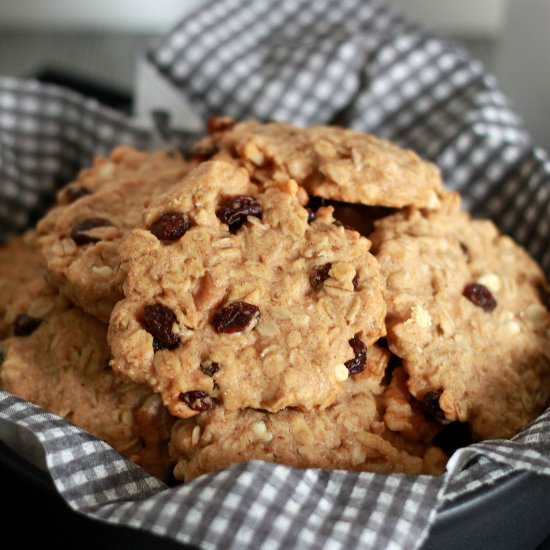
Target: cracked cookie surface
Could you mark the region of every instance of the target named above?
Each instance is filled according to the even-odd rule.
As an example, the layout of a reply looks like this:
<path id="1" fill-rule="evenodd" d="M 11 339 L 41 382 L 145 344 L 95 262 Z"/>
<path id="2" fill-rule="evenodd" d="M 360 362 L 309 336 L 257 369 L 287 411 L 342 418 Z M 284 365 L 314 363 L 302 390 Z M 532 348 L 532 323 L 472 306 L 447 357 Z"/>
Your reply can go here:
<path id="1" fill-rule="evenodd" d="M 368 346 L 384 334 L 385 309 L 378 266 L 369 251 L 370 241 L 333 223 L 331 208 L 320 209 L 314 222 L 308 225 L 308 213 L 300 204 L 297 184 L 291 180 L 276 182 L 259 191 L 244 169 L 223 161 L 203 162 L 172 190 L 151 205 L 144 216 L 147 229 L 133 230 L 120 248 L 128 275 L 124 288 L 126 298 L 117 304 L 110 319 L 109 339 L 113 354 L 112 368 L 137 382 L 150 384 L 175 416 L 188 417 L 221 405 L 229 411 L 249 407 L 275 411 L 291 406 L 306 409 L 331 405 L 343 391 L 343 381 L 363 368 Z M 174 222 L 181 236 L 173 240 L 164 238 L 172 234 Z"/>
<path id="2" fill-rule="evenodd" d="M 122 284 L 125 274 L 120 270 L 119 243 L 131 228 L 140 226 L 144 208 L 154 196 L 167 190 L 183 176 L 189 165 L 177 155 L 161 152 L 151 153 L 141 152 L 125 146 L 115 148 L 109 158 L 97 158 L 92 166 L 82 171 L 76 179 L 61 190 L 58 195 L 58 202 L 37 225 L 37 240 L 46 265 L 50 282 L 57 287 L 73 302 L 102 321 L 107 322 L 113 306 L 122 296 Z"/>
<path id="3" fill-rule="evenodd" d="M 106 341 L 107 327 L 94 318 L 75 308 L 44 280 L 37 252 L 16 238 L 7 248 L 11 251 L 11 265 L 24 264 L 27 268 L 25 279 L 14 283 L 12 290 L 16 293 L 10 298 L 2 297 L 2 305 L 12 326 L 6 339 L 0 341 L 0 387 L 18 396 L 62 417 L 110 444 L 121 454 L 163 480 L 172 469 L 167 454 L 167 442 L 173 421 L 157 396 L 153 395 L 147 386 L 139 385 L 116 377 L 108 366 L 110 354 Z M 0 274 L 4 274 L 4 264 L 0 264 Z"/>
<path id="4" fill-rule="evenodd" d="M 256 121 L 233 123 L 227 118 L 223 124 L 216 124 L 216 118 L 211 125 L 211 135 L 197 144 L 195 150 L 200 159 L 209 156 L 230 157 L 242 163 L 257 181 L 292 177 L 310 194 L 328 199 L 375 206 L 400 207 L 412 205 L 427 208 L 438 208 L 441 197 L 445 194 L 439 170 L 435 165 L 419 157 L 414 151 L 401 148 L 390 142 L 372 135 L 333 126 L 323 126 L 300 128 L 284 123 L 260 123 Z"/>
<path id="5" fill-rule="evenodd" d="M 542 412 L 550 399 L 550 314 L 541 300 L 541 291 L 548 286 L 543 274 L 534 260 L 508 236 L 502 235 L 490 221 L 473 219 L 460 209 L 458 197 L 452 196 L 440 211 L 427 213 L 413 208 L 378 221 L 372 236 L 373 252 L 379 261 L 386 285 L 388 343 L 391 351 L 401 358 L 410 378 L 408 383 L 411 393 L 443 420 L 469 422 L 474 439 L 511 437 Z"/>
<path id="6" fill-rule="evenodd" d="M 418 437 L 423 431 L 415 429 L 420 425 L 424 426 L 424 434 L 436 428 L 409 406 L 409 396 L 403 385 L 386 387 L 381 384 L 387 364 L 388 353 L 372 345 L 366 369 L 345 382 L 345 390 L 339 401 L 324 410 L 301 411 L 288 409 L 275 413 L 253 410 L 229 411 L 219 408 L 188 419 L 178 420 L 174 426 L 170 444 L 172 459 L 177 462 L 174 472 L 175 479 L 188 481 L 200 475 L 226 468 L 234 464 L 251 460 L 261 460 L 302 468 L 321 468 L 390 473 L 438 474 L 443 471 L 446 457 L 441 451 Z M 400 431 L 390 431 L 381 412 L 392 417 L 390 423 Z"/>

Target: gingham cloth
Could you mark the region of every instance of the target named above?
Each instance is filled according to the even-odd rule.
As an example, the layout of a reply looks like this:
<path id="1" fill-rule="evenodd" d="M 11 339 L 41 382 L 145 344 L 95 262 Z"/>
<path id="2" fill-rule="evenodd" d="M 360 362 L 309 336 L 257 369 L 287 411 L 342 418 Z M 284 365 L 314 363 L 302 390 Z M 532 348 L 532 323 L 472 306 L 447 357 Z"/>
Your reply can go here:
<path id="1" fill-rule="evenodd" d="M 204 119 L 213 114 L 291 121 L 300 125 L 336 123 L 388 137 L 438 163 L 449 186 L 462 192 L 467 207 L 475 214 L 490 217 L 528 249 L 550 273 L 550 168 L 545 153 L 533 146 L 526 132 L 492 77 L 462 49 L 407 20 L 380 2 L 355 0 L 217 0 L 188 16 L 147 53 L 149 61 Z M 438 477 L 300 470 L 259 462 L 246 463 L 175 488 L 168 488 L 122 458 L 108 446 L 57 417 L 0 391 L 0 419 L 17 431 L 19 440 L 36 438 L 57 489 L 73 509 L 109 522 L 141 528 L 200 548 L 355 548 L 420 549 L 442 508 L 457 498 L 523 470 L 550 476 L 550 410 L 510 441 L 483 442 L 457 451 L 449 462 L 447 474 Z M 53 190 L 93 156 L 123 142 L 142 147 L 152 146 L 153 137 L 134 122 L 74 93 L 28 81 L 0 78 L 0 238 L 6 238 L 28 226 L 48 206 Z"/>

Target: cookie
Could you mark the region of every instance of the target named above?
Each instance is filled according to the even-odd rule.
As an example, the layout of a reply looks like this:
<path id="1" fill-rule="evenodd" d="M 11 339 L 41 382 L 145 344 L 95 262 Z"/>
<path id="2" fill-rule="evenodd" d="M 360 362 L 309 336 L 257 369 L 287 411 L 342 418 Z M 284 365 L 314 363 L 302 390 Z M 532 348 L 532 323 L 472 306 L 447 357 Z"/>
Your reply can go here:
<path id="1" fill-rule="evenodd" d="M 174 426 L 170 447 L 172 457 L 177 463 L 173 474 L 177 480 L 188 481 L 200 475 L 226 468 L 234 464 L 252 460 L 260 460 L 302 468 L 342 469 L 356 471 L 369 471 L 385 473 L 440 474 L 443 470 L 447 457 L 438 449 L 414 439 L 407 440 L 401 433 L 390 433 L 380 413 L 384 402 L 395 410 L 400 409 L 401 427 L 410 427 L 417 421 L 411 408 L 406 414 L 407 400 L 392 387 L 392 394 L 385 396 L 381 382 L 387 363 L 387 353 L 372 345 L 366 369 L 348 380 L 344 393 L 339 401 L 326 409 L 303 412 L 293 409 L 287 409 L 273 414 L 249 409 L 231 412 L 218 408 L 189 419 L 178 420 Z"/>
<path id="2" fill-rule="evenodd" d="M 440 211 L 432 212 L 410 209 L 378 221 L 372 237 L 374 254 L 379 261 L 386 285 L 388 343 L 391 351 L 400 357 L 409 376 L 408 388 L 440 420 L 468 422 L 475 440 L 511 437 L 537 416 L 550 401 L 550 314 L 542 302 L 540 293 L 547 284 L 538 264 L 510 238 L 500 233 L 491 221 L 473 219 L 461 210 L 458 196 L 450 196 Z"/>
<path id="3" fill-rule="evenodd" d="M 15 296 L 8 305 L 3 301 L 3 306 L 15 319 L 10 336 L 0 342 L 0 387 L 14 394 L 64 418 L 113 446 L 119 453 L 148 470 L 152 474 L 164 480 L 169 476 L 171 466 L 167 453 L 167 442 L 173 420 L 162 405 L 161 400 L 146 387 L 115 377 L 108 365 L 110 354 L 106 339 L 107 327 L 94 318 L 75 308 L 44 281 L 40 267 L 32 273 L 31 264 L 39 265 L 37 253 L 26 247 L 20 255 L 18 240 L 7 246 L 13 253 L 12 257 L 14 264 L 25 264 L 28 270 L 25 282 L 20 286 L 14 285 Z"/>
<path id="4" fill-rule="evenodd" d="M 308 211 L 300 205 L 297 184 L 291 180 L 276 182 L 259 191 L 244 169 L 227 162 L 214 161 L 202 163 L 171 191 L 153 203 L 144 216 L 147 229 L 134 229 L 120 246 L 127 277 L 124 288 L 126 298 L 114 307 L 109 330 L 113 369 L 138 383 L 148 383 L 175 416 L 188 417 L 219 406 L 229 411 L 250 407 L 274 412 L 290 406 L 306 410 L 330 405 L 343 393 L 343 381 L 363 369 L 368 346 L 384 334 L 385 308 L 378 265 L 369 251 L 369 240 L 334 223 L 330 208 L 319 209 L 316 219 L 308 224 Z"/>
<path id="5" fill-rule="evenodd" d="M 143 208 L 154 196 L 167 190 L 182 177 L 188 168 L 188 164 L 177 155 L 162 152 L 152 153 L 140 152 L 124 145 L 115 149 L 108 159 L 98 158 L 91 167 L 81 172 L 75 181 L 69 184 L 59 192 L 57 205 L 37 225 L 37 240 L 47 268 L 49 281 L 61 290 L 64 295 L 87 312 L 107 323 L 113 306 L 122 296 L 122 284 L 125 274 L 120 270 L 119 243 L 129 230 L 141 224 Z"/>
<path id="6" fill-rule="evenodd" d="M 40 258 L 33 244 L 34 240 L 34 235 L 32 231 L 11 240 L 6 245 L 0 246 L 0 339 L 17 334 L 23 334 L 42 319 L 56 304 L 63 308 L 66 301 L 57 292 L 46 283 L 45 276 L 45 271 Z"/>
<path id="7" fill-rule="evenodd" d="M 211 135 L 195 145 L 195 153 L 199 159 L 211 156 L 234 158 L 244 164 L 255 179 L 261 182 L 266 179 L 293 178 L 311 195 L 334 200 L 375 206 L 394 207 L 398 208 L 411 205 L 427 208 L 437 208 L 444 191 L 439 169 L 433 164 L 420 158 L 414 151 L 401 148 L 390 142 L 372 135 L 338 127 L 324 126 L 300 128 L 284 123 L 271 123 L 263 124 L 256 121 L 233 123 L 229 118 L 213 119 L 210 125 Z"/>

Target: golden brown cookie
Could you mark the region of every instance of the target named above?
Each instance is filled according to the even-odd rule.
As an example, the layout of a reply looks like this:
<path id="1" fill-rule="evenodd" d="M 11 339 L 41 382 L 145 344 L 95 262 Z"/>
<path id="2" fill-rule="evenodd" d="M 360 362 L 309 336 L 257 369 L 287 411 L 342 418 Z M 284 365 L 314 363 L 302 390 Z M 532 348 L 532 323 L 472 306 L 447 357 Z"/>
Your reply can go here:
<path id="1" fill-rule="evenodd" d="M 0 339 L 16 334 L 23 334 L 42 319 L 56 304 L 63 306 L 67 302 L 57 292 L 46 283 L 44 270 L 41 259 L 34 246 L 34 233 L 31 231 L 14 239 L 0 247 Z"/>
<path id="2" fill-rule="evenodd" d="M 136 382 L 149 384 L 175 416 L 187 417 L 218 406 L 231 410 L 249 407 L 277 411 L 289 406 L 305 409 L 329 406 L 343 391 L 343 381 L 363 368 L 365 348 L 384 334 L 384 306 L 378 265 L 369 252 L 370 242 L 355 232 L 334 224 L 330 208 L 319 209 L 316 220 L 308 224 L 308 212 L 299 204 L 297 184 L 290 179 L 269 185 L 260 193 L 244 169 L 225 162 L 203 162 L 169 193 L 155 201 L 144 215 L 146 228 L 132 231 L 120 248 L 128 275 L 124 288 L 126 299 L 118 303 L 112 314 L 109 333 L 114 369 Z"/>
<path id="3" fill-rule="evenodd" d="M 439 170 L 435 165 L 422 159 L 412 150 L 403 149 L 392 143 L 372 135 L 337 127 L 325 126 L 302 128 L 283 123 L 270 123 L 264 124 L 254 121 L 233 123 L 229 118 L 218 124 L 214 118 L 210 125 L 211 135 L 197 144 L 195 150 L 199 159 L 216 155 L 236 159 L 243 164 L 258 182 L 289 177 L 295 179 L 309 194 L 328 199 L 375 206 L 400 207 L 412 205 L 427 208 L 437 208 L 444 191 Z"/>
<path id="4" fill-rule="evenodd" d="M 0 387 L 49 411 L 59 415 L 97 437 L 106 441 L 125 457 L 142 466 L 152 474 L 166 480 L 171 468 L 167 453 L 167 442 L 173 420 L 162 405 L 160 398 L 152 394 L 148 387 L 117 378 L 108 365 L 110 355 L 106 340 L 107 327 L 94 318 L 75 308 L 44 281 L 41 269 L 37 260 L 37 253 L 26 247 L 22 250 L 18 240 L 8 245 L 14 264 L 24 264 L 27 268 L 25 280 L 18 284 L 13 281 L 14 298 L 3 305 L 9 319 L 14 318 L 10 325 L 10 336 L 0 342 Z"/>
<path id="5" fill-rule="evenodd" d="M 419 440 L 407 439 L 397 432 L 391 433 L 385 424 L 380 411 L 386 407 L 401 408 L 401 427 L 419 422 L 411 408 L 406 414 L 407 397 L 395 392 L 392 385 L 392 394 L 386 396 L 381 383 L 387 363 L 387 353 L 373 345 L 369 350 L 368 367 L 345 382 L 345 391 L 338 402 L 325 409 L 302 412 L 295 409 L 287 409 L 274 414 L 250 409 L 230 412 L 220 407 L 189 419 L 178 420 L 174 426 L 170 446 L 172 458 L 177 462 L 174 473 L 176 479 L 188 481 L 200 475 L 226 468 L 234 464 L 251 460 L 262 460 L 302 468 L 344 469 L 358 471 L 419 473 L 440 474 L 443 470 L 447 458 L 440 450 Z"/>
<path id="6" fill-rule="evenodd" d="M 102 321 L 107 322 L 113 306 L 122 296 L 122 284 L 125 274 L 120 270 L 119 243 L 131 228 L 141 226 L 143 209 L 153 197 L 167 190 L 183 176 L 189 165 L 178 155 L 163 152 L 149 153 L 137 151 L 129 147 L 122 146 L 115 149 L 109 158 L 97 158 L 92 167 L 82 171 L 76 179 L 59 192 L 58 203 L 37 225 L 38 243 L 46 265 L 50 282 L 72 301 Z"/>
<path id="7" fill-rule="evenodd" d="M 538 265 L 509 237 L 501 234 L 490 221 L 473 219 L 460 209 L 458 197 L 452 195 L 441 210 L 431 213 L 410 209 L 379 221 L 372 236 L 373 248 L 386 282 L 386 291 L 388 340 L 391 351 L 403 359 L 403 364 L 410 377 L 408 384 L 411 393 L 433 411 L 434 415 L 469 423 L 475 439 L 511 437 L 540 413 L 550 400 L 550 314 L 541 301 L 539 292 L 547 283 Z"/>

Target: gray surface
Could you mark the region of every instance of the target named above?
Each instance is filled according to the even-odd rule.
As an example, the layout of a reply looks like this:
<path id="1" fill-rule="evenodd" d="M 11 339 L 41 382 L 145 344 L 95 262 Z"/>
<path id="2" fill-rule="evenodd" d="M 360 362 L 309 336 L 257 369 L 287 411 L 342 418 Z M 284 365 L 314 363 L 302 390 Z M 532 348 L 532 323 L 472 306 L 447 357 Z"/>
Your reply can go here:
<path id="1" fill-rule="evenodd" d="M 46 66 L 59 68 L 94 78 L 117 87 L 131 90 L 133 86 L 136 58 L 154 38 L 150 35 L 80 32 L 31 31 L 20 30 L 0 29 L 0 75 L 23 77 L 31 75 L 39 68 Z"/>

